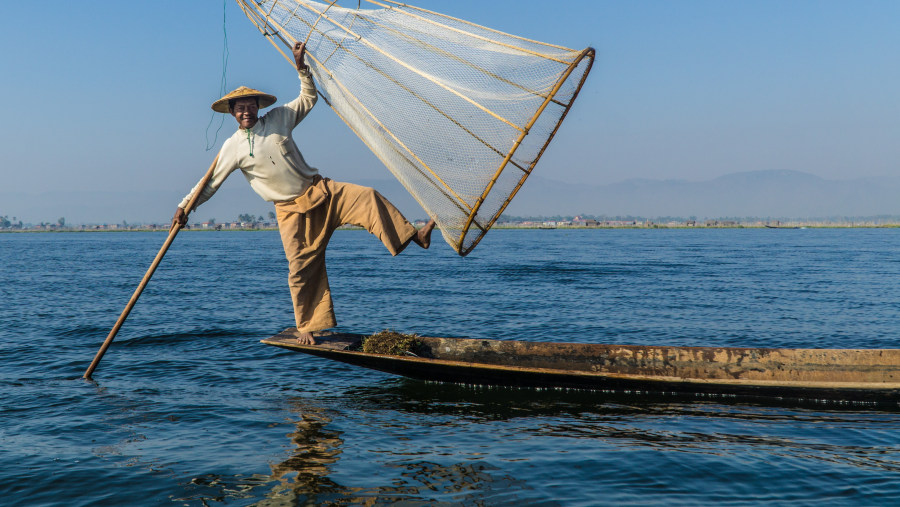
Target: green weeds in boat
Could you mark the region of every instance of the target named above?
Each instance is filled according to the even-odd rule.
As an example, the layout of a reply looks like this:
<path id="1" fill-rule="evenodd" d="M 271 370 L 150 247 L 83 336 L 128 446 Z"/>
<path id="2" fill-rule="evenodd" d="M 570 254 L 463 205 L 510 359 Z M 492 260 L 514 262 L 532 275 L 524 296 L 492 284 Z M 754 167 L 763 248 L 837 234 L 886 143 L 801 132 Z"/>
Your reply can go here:
<path id="1" fill-rule="evenodd" d="M 360 348 L 362 352 L 376 354 L 401 355 L 408 355 L 409 352 L 417 356 L 423 344 L 418 335 L 412 334 L 405 334 L 390 330 L 385 330 L 363 338 Z"/>

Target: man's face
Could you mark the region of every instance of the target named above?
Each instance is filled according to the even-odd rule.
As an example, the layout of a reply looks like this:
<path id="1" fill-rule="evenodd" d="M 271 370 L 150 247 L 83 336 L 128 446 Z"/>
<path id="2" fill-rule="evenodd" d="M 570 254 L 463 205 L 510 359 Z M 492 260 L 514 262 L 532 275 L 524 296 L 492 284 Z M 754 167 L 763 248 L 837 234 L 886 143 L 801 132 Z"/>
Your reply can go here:
<path id="1" fill-rule="evenodd" d="M 258 122 L 258 108 L 256 98 L 250 97 L 252 98 L 242 98 L 236 100 L 232 109 L 231 113 L 239 123 L 240 128 L 249 129 L 253 127 Z"/>

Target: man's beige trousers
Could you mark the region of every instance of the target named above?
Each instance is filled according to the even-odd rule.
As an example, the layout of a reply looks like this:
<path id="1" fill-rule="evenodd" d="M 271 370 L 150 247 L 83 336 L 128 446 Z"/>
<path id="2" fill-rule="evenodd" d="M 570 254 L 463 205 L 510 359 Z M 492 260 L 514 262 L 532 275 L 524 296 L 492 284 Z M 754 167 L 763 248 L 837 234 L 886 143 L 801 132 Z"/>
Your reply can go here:
<path id="1" fill-rule="evenodd" d="M 364 228 L 380 239 L 392 255 L 396 255 L 405 248 L 417 231 L 392 204 L 374 189 L 352 184 L 338 182 L 316 176 L 312 184 L 303 195 L 294 200 L 275 203 L 277 219 L 285 252 L 289 265 L 289 284 L 292 297 L 297 328 L 301 331 L 317 331 L 337 326 L 325 265 L 325 251 L 334 230 L 344 224 L 356 225 Z"/>

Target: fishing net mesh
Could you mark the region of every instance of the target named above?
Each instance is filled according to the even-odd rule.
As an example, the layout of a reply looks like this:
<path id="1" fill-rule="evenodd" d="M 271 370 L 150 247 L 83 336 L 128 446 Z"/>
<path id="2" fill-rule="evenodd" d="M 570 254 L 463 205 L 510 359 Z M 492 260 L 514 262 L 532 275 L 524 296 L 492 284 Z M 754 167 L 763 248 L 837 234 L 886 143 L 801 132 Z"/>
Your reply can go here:
<path id="1" fill-rule="evenodd" d="M 570 108 L 593 63 L 594 49 L 578 51 L 509 35 L 451 17 L 388 0 L 340 4 L 295 0 L 237 0 L 246 14 L 280 51 L 296 42 L 307 41 L 307 59 L 322 97 L 388 168 L 439 226 L 444 238 L 461 256 L 470 252 L 499 217 L 532 170 Z M 281 51 L 291 63 L 290 52 Z"/>

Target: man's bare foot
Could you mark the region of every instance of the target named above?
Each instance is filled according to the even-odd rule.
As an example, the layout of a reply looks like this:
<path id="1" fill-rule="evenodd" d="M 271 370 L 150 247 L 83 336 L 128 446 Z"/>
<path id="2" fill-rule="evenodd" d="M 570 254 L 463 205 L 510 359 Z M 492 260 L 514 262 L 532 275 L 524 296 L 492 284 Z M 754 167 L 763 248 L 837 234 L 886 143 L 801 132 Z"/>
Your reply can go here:
<path id="1" fill-rule="evenodd" d="M 310 332 L 298 332 L 297 342 L 302 345 L 315 345 L 316 342 L 313 336 Z"/>
<path id="2" fill-rule="evenodd" d="M 431 237 L 432 232 L 435 227 L 435 223 L 434 219 L 430 219 L 412 238 L 413 241 L 424 249 L 428 249 L 430 245 Z"/>

